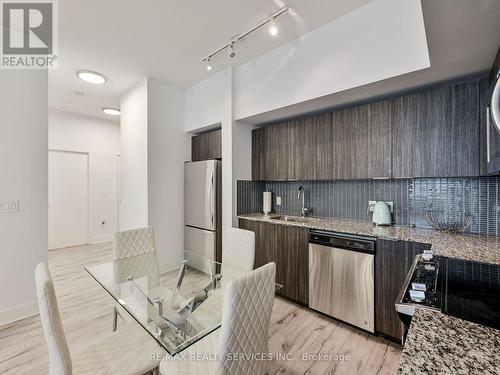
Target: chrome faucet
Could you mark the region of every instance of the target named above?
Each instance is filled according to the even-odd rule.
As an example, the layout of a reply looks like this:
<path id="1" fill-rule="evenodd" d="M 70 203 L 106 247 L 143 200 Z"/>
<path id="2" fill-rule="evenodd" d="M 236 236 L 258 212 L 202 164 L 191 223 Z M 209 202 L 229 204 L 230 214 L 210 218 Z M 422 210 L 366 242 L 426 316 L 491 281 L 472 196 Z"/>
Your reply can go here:
<path id="1" fill-rule="evenodd" d="M 297 199 L 299 200 L 302 194 L 302 202 L 301 213 L 301 217 L 306 217 L 307 212 L 309 211 L 308 208 L 305 207 L 305 189 L 302 187 L 304 186 L 300 186 L 298 190 L 298 192 Z"/>

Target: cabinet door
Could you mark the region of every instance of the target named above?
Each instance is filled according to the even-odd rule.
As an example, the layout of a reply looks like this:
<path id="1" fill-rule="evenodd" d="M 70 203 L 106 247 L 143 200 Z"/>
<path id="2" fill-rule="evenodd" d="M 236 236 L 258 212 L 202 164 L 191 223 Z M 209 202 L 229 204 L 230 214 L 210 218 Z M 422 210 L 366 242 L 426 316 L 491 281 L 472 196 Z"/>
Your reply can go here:
<path id="1" fill-rule="evenodd" d="M 272 126 L 270 129 L 272 132 L 271 136 L 274 142 L 273 152 L 274 154 L 273 160 L 274 164 L 274 180 L 284 180 L 288 179 L 288 164 L 292 161 L 290 157 L 291 147 L 290 149 L 291 139 L 290 122 L 283 122 Z"/>
<path id="2" fill-rule="evenodd" d="M 368 143 L 368 152 L 366 157 L 367 169 L 358 174 L 358 178 L 368 177 L 369 178 L 388 178 L 392 176 L 392 101 L 386 100 L 370 104 L 369 109 L 368 132 L 369 136 Z M 362 165 L 365 162 L 360 161 Z"/>
<path id="3" fill-rule="evenodd" d="M 221 130 L 218 130 L 194 136 L 191 141 L 192 143 L 192 161 L 197 161 L 214 159 L 218 159 L 222 158 L 221 139 Z"/>
<path id="4" fill-rule="evenodd" d="M 308 228 L 294 227 L 240 219 L 239 224 L 240 228 L 253 231 L 255 234 L 255 256 L 254 269 L 271 262 L 276 262 L 276 282 L 284 286 L 278 293 L 278 294 L 307 305 L 308 303 Z"/>
<path id="5" fill-rule="evenodd" d="M 304 228 L 288 226 L 276 225 L 277 229 L 277 282 L 282 284 L 283 288 L 279 292 L 280 295 L 287 297 L 304 304 L 308 304 L 308 229 Z"/>
<path id="6" fill-rule="evenodd" d="M 368 120 L 368 105 L 356 107 L 349 108 L 333 112 L 332 117 L 332 135 L 333 141 L 331 150 L 333 154 L 332 158 L 334 162 L 334 177 L 338 179 L 344 179 L 368 177 L 368 157 L 369 145 Z"/>
<path id="7" fill-rule="evenodd" d="M 273 157 L 274 139 L 273 129 L 269 128 L 261 128 L 252 131 L 252 178 L 255 180 L 274 180 L 274 161 Z"/>
<path id="8" fill-rule="evenodd" d="M 199 136 L 193 136 L 191 140 L 191 151 L 192 155 L 191 156 L 192 161 L 198 161 L 203 160 L 202 157 L 202 138 Z"/>
<path id="9" fill-rule="evenodd" d="M 394 100 L 393 115 L 393 176 L 398 178 L 403 177 L 436 177 L 477 176 L 479 172 L 479 91 L 478 80 L 453 86 L 438 88 L 419 93 L 401 97 Z"/>
<path id="10" fill-rule="evenodd" d="M 331 147 L 331 113 L 325 113 L 292 120 L 290 123 L 288 150 L 288 157 L 289 161 L 288 174 L 288 179 L 311 180 L 331 179 L 333 175 Z"/>
<path id="11" fill-rule="evenodd" d="M 207 154 L 207 159 L 222 159 L 222 134 L 221 130 L 216 130 L 206 134 Z"/>
<path id="12" fill-rule="evenodd" d="M 487 138 L 487 108 L 489 104 L 490 98 L 489 80 L 486 78 L 480 80 L 480 121 L 480 175 L 488 175 L 487 164 L 488 157 Z M 490 128 L 490 140 L 489 144 L 490 148 L 490 157 L 493 159 L 500 157 L 500 133 L 495 130 L 493 125 Z"/>
<path id="13" fill-rule="evenodd" d="M 277 262 L 277 225 L 262 222 L 247 220 L 243 220 L 239 219 L 239 226 L 240 228 L 252 231 L 255 233 L 255 253 L 254 268 L 257 268 L 271 262 Z"/>
<path id="14" fill-rule="evenodd" d="M 423 252 L 424 249 L 428 249 L 432 245 L 412 242 L 383 240 L 377 240 L 376 256 L 375 263 L 375 284 L 376 288 L 375 293 L 376 331 L 400 340 L 402 336 L 401 322 L 395 308 L 395 303 L 404 281 L 416 255 Z"/>
<path id="15" fill-rule="evenodd" d="M 252 131 L 252 180 L 260 180 L 260 169 L 261 169 L 260 165 L 261 159 L 260 160 L 261 146 L 260 138 L 261 134 L 260 129 L 256 129 Z"/>
<path id="16" fill-rule="evenodd" d="M 376 103 L 340 110 L 332 113 L 332 139 L 330 152 L 332 161 L 333 177 L 339 179 L 355 179 L 391 176 L 391 137 L 392 133 L 391 114 L 391 105 L 388 100 Z"/>

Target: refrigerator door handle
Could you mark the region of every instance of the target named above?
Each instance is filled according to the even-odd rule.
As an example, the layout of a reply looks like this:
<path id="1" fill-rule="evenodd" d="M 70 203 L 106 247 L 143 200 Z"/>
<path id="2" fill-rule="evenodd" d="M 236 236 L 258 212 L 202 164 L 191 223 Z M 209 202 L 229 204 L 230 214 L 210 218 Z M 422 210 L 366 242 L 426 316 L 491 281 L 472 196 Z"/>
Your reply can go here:
<path id="1" fill-rule="evenodd" d="M 214 173 L 212 170 L 211 175 L 211 177 L 209 187 L 209 193 L 208 198 L 209 196 L 208 202 L 210 206 L 210 215 L 212 226 L 213 228 L 214 222 L 213 203 L 214 202 L 213 195 L 213 189 L 214 177 Z"/>
<path id="2" fill-rule="evenodd" d="M 489 105 L 486 109 L 486 119 L 487 123 L 486 128 L 486 142 L 487 162 L 488 164 L 491 160 L 490 149 L 490 129 L 491 125 L 490 121 L 490 109 Z"/>

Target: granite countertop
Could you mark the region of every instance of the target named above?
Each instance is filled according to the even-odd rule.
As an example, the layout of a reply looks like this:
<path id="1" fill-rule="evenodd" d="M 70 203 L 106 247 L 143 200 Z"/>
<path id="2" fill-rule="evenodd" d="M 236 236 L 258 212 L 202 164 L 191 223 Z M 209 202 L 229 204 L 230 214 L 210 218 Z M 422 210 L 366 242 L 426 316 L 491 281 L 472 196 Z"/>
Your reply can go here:
<path id="1" fill-rule="evenodd" d="M 358 222 L 339 219 L 327 218 L 307 218 L 299 222 L 271 219 L 269 218 L 277 214 L 266 215 L 262 213 L 249 214 L 239 215 L 238 218 L 248 220 L 268 222 L 278 224 L 304 227 L 314 229 L 319 229 L 375 237 L 382 239 L 408 241 L 431 244 L 435 255 L 438 255 L 461 259 L 494 264 L 500 264 L 500 237 L 441 232 L 434 230 L 419 229 L 400 226 L 375 226 L 370 223 L 364 222 Z"/>
<path id="2" fill-rule="evenodd" d="M 426 309 L 417 309 L 413 318 L 400 361 L 398 374 L 410 375 L 431 374 L 476 374 L 493 375 L 500 374 L 500 331 L 498 330 L 446 315 L 438 311 Z"/>

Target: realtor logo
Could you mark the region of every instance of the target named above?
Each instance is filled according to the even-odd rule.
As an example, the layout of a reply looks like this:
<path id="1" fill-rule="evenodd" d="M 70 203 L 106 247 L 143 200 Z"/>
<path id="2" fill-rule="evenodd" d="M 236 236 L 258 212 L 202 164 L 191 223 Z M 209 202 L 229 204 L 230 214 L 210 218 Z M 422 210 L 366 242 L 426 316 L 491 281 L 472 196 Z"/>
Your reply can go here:
<path id="1" fill-rule="evenodd" d="M 33 0 L 29 2 L 18 0 L 0 0 L 1 8 L 1 14 L 0 19 L 2 24 L 1 47 L 1 69 L 41 69 L 54 68 L 57 63 L 57 15 L 56 8 L 57 4 L 55 0 Z"/>

